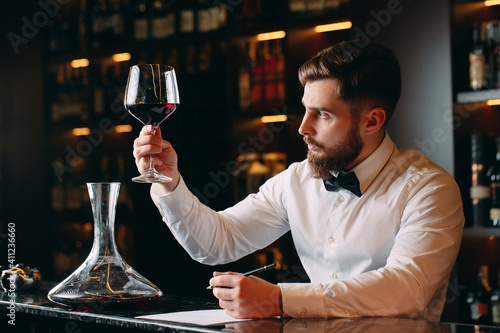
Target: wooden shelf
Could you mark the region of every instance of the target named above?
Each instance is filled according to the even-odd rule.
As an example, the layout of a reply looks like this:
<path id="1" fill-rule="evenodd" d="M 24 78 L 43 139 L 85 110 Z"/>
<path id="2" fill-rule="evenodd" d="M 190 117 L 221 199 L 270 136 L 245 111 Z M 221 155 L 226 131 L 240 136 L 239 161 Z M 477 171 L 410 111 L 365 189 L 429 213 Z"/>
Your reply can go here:
<path id="1" fill-rule="evenodd" d="M 494 89 L 490 90 L 473 91 L 465 92 L 461 92 L 457 94 L 457 103 L 471 103 L 486 102 L 487 100 L 494 99 L 500 99 L 500 89 Z"/>
<path id="2" fill-rule="evenodd" d="M 476 227 L 465 227 L 463 231 L 463 238 L 468 237 L 466 238 L 473 237 L 489 237 L 491 236 L 500 237 L 500 228 L 496 228 Z"/>

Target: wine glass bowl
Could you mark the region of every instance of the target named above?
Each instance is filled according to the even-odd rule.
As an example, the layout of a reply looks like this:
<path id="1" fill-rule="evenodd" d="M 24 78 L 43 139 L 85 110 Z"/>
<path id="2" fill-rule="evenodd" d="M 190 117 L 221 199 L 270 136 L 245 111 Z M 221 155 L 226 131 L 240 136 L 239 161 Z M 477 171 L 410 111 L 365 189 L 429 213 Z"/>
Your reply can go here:
<path id="1" fill-rule="evenodd" d="M 153 125 L 153 135 L 159 125 L 171 115 L 178 107 L 180 102 L 175 71 L 172 66 L 157 64 L 142 64 L 132 66 L 130 69 L 125 94 L 124 105 L 128 112 L 141 122 L 144 125 Z M 153 156 L 150 154 L 150 165 L 148 170 L 143 174 L 132 179 L 133 181 L 141 183 L 170 182 L 173 179 L 157 172 L 154 167 Z"/>

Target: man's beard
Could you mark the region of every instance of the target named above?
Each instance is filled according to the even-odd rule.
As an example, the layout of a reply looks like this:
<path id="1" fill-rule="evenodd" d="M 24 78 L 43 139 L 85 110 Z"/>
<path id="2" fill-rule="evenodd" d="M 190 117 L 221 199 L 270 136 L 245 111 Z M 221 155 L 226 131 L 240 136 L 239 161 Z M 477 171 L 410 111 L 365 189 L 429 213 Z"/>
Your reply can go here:
<path id="1" fill-rule="evenodd" d="M 345 170 L 359 155 L 364 145 L 364 144 L 359 133 L 358 122 L 354 121 L 345 138 L 344 138 L 333 147 L 325 147 L 316 143 L 316 141 L 308 137 L 303 138 L 306 143 L 315 145 L 324 150 L 324 156 L 316 156 L 313 152 L 309 151 L 307 156 L 313 179 L 314 178 L 319 178 L 325 180 L 332 177 L 332 172 L 340 172 Z"/>

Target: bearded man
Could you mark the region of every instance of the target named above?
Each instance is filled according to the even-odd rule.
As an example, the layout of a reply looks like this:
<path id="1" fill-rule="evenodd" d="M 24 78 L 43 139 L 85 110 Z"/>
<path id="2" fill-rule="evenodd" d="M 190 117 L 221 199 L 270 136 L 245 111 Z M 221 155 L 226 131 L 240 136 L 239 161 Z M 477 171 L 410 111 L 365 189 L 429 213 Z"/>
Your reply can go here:
<path id="1" fill-rule="evenodd" d="M 154 154 L 155 165 L 158 171 L 173 178 L 171 183 L 151 185 L 151 196 L 171 231 L 194 260 L 210 265 L 223 264 L 237 260 L 270 244 L 289 231 L 302 264 L 311 281 L 307 283 L 270 283 L 254 276 L 243 276 L 230 272 L 215 272 L 209 282 L 222 309 L 235 318 L 257 318 L 278 316 L 315 317 L 399 316 L 439 321 L 444 305 L 448 279 L 460 246 L 464 219 L 460 193 L 455 181 L 447 172 L 414 149 L 397 149 L 385 127 L 395 108 L 401 94 L 401 78 L 399 62 L 392 51 L 380 44 L 372 44 L 360 49 L 352 41 L 336 44 L 318 53 L 299 68 L 299 78 L 304 88 L 302 101 L 305 112 L 299 131 L 308 147 L 307 160 L 293 164 L 261 186 L 258 193 L 252 194 L 231 208 L 217 212 L 202 204 L 187 188 L 177 168 L 177 156 L 170 143 L 162 139 L 159 131 L 153 135 L 150 126 L 144 127 L 134 144 L 134 155 L 138 169 L 143 174 L 149 165 L 149 154 Z"/>

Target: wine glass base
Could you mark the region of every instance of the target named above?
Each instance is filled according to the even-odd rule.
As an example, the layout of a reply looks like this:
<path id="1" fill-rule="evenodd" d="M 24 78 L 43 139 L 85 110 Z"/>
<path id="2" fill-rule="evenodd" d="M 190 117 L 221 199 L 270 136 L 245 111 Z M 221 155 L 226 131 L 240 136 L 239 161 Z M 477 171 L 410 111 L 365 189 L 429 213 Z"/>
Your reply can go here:
<path id="1" fill-rule="evenodd" d="M 139 176 L 132 178 L 132 181 L 139 183 L 167 183 L 172 181 L 172 178 L 169 177 L 153 171 L 149 171 Z"/>

